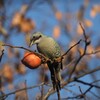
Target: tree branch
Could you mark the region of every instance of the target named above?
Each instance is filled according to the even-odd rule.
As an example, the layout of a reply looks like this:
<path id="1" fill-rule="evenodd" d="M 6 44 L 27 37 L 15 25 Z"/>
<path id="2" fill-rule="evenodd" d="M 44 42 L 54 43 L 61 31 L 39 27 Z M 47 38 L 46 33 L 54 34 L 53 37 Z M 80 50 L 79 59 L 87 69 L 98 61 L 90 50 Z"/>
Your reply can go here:
<path id="1" fill-rule="evenodd" d="M 68 81 L 70 81 L 71 77 L 73 74 L 77 66 L 80 61 L 84 56 L 86 53 L 87 47 L 89 44 L 87 40 L 86 34 L 84 29 L 81 23 L 79 23 L 83 31 L 83 34 L 85 39 L 84 43 L 85 41 L 85 45 L 83 54 L 81 54 L 79 58 L 77 60 L 69 76 Z"/>
<path id="2" fill-rule="evenodd" d="M 98 53 L 100 53 L 100 50 L 95 50 L 97 51 L 93 51 L 89 53 L 86 53 L 86 55 L 90 55 Z"/>
<path id="3" fill-rule="evenodd" d="M 41 58 L 43 63 L 47 62 L 48 60 L 51 61 L 51 60 L 40 53 L 38 53 L 29 49 L 26 48 L 21 46 L 13 46 L 9 44 L 4 44 L 1 46 L 7 46 L 11 48 L 17 48 L 25 50 L 31 52 L 35 54 Z"/>
<path id="4" fill-rule="evenodd" d="M 80 40 L 68 49 L 62 56 L 62 57 L 66 55 L 70 52 L 72 48 L 78 45 L 82 40 L 80 38 Z"/>
<path id="5" fill-rule="evenodd" d="M 94 85 L 91 83 L 85 82 L 80 80 L 76 78 L 75 77 L 75 81 L 81 83 L 85 85 L 91 86 L 96 88 L 100 88 L 100 86 Z"/>
<path id="6" fill-rule="evenodd" d="M 4 54 L 4 49 L 0 52 L 2 52 L 0 56 L 0 63 Z"/>
<path id="7" fill-rule="evenodd" d="M 44 81 L 43 83 L 33 86 L 29 87 L 27 87 L 20 89 L 14 91 L 7 94 L 5 94 L 2 96 L 0 96 L 0 99 L 1 100 L 1 98 L 8 97 L 8 96 L 16 93 L 21 91 L 31 89 L 39 87 L 44 85 Z"/>
<path id="8" fill-rule="evenodd" d="M 100 66 L 96 68 L 90 71 L 89 71 L 77 76 L 76 78 L 78 79 L 87 75 L 93 73 L 97 71 L 100 71 Z M 48 99 L 50 95 L 51 95 L 57 91 L 55 91 L 52 89 L 54 88 L 50 88 L 46 95 L 44 96 L 44 100 Z M 74 82 L 74 78 L 71 78 L 70 81 L 66 80 L 68 81 L 63 81 L 61 85 L 62 85 L 62 88 L 68 84 L 72 82 Z"/>

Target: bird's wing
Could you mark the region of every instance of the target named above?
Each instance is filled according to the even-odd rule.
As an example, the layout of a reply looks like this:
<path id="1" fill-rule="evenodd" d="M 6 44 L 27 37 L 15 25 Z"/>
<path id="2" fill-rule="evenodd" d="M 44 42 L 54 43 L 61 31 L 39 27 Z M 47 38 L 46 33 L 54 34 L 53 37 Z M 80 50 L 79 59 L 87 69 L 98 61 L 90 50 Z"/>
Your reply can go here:
<path id="1" fill-rule="evenodd" d="M 37 47 L 39 52 L 43 54 L 49 58 L 52 59 L 57 58 L 61 56 L 61 51 L 59 46 L 55 40 L 49 37 L 42 39 L 40 43 L 39 43 Z"/>

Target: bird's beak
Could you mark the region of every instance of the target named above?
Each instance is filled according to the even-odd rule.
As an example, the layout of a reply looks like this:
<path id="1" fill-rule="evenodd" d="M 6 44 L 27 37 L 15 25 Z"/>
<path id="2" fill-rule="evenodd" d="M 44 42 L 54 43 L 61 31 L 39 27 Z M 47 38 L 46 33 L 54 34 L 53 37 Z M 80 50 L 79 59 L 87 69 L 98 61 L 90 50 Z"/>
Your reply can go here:
<path id="1" fill-rule="evenodd" d="M 33 41 L 30 41 L 29 47 L 31 47 L 33 45 Z"/>

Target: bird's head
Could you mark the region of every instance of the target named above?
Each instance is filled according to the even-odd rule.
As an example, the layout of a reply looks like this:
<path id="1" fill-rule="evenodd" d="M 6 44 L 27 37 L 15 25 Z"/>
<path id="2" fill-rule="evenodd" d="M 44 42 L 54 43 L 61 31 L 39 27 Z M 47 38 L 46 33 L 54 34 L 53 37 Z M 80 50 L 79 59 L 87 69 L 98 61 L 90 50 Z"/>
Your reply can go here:
<path id="1" fill-rule="evenodd" d="M 44 35 L 40 32 L 36 32 L 34 33 L 33 34 L 33 35 L 31 39 L 30 38 L 30 42 L 29 47 L 30 47 L 35 44 L 38 44 L 41 40 Z"/>

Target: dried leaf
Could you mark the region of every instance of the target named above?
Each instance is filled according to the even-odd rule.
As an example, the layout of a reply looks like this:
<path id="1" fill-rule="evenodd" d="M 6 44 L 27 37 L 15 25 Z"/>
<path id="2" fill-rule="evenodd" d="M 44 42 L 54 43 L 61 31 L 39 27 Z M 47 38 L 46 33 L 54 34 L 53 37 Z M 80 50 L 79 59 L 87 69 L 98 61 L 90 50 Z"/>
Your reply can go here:
<path id="1" fill-rule="evenodd" d="M 20 57 L 20 53 L 19 49 L 15 48 L 17 49 L 14 49 L 14 53 L 15 57 L 19 59 Z"/>
<path id="2" fill-rule="evenodd" d="M 62 18 L 62 13 L 59 11 L 58 10 L 55 14 L 55 17 L 59 20 L 63 19 Z"/>
<path id="3" fill-rule="evenodd" d="M 1 24 L 0 22 L 0 34 L 4 35 L 5 36 L 9 35 L 8 34 L 6 30 Z"/>
<path id="4" fill-rule="evenodd" d="M 24 16 L 19 12 L 16 12 L 13 17 L 11 25 L 13 27 L 19 26 L 21 22 L 22 21 Z"/>
<path id="5" fill-rule="evenodd" d="M 69 22 L 68 24 L 66 24 L 67 31 L 70 32 L 72 31 L 72 26 Z"/>
<path id="6" fill-rule="evenodd" d="M 87 7 L 90 1 L 88 0 L 84 0 L 84 6 Z"/>
<path id="7" fill-rule="evenodd" d="M 12 69 L 9 65 L 10 64 L 5 64 L 3 67 L 3 77 L 4 77 L 6 81 L 11 83 L 13 80 L 13 75 L 14 73 Z"/>
<path id="8" fill-rule="evenodd" d="M 90 13 L 90 15 L 93 19 L 96 15 L 97 13 L 93 8 Z"/>
<path id="9" fill-rule="evenodd" d="M 90 53 L 92 53 L 94 50 L 93 46 L 91 45 L 90 44 L 87 48 L 87 52 Z"/>
<path id="10" fill-rule="evenodd" d="M 95 51 L 100 51 L 100 46 L 97 46 Z M 96 53 L 96 57 L 100 58 L 100 52 L 98 53 Z"/>
<path id="11" fill-rule="evenodd" d="M 77 28 L 77 33 L 80 35 L 84 34 L 83 33 L 83 31 L 80 25 L 78 23 Z"/>
<path id="12" fill-rule="evenodd" d="M 59 26 L 55 26 L 53 30 L 53 35 L 56 39 L 57 38 L 60 36 L 61 30 Z"/>
<path id="13" fill-rule="evenodd" d="M 14 50 L 12 48 L 8 48 L 7 53 L 7 54 L 9 58 L 13 58 L 14 56 Z"/>
<path id="14" fill-rule="evenodd" d="M 28 6 L 29 5 L 23 4 L 25 5 L 22 5 L 20 12 L 20 13 L 24 15 L 27 10 Z"/>
<path id="15" fill-rule="evenodd" d="M 77 14 L 77 17 L 79 21 L 83 20 L 84 14 L 84 6 L 82 5 L 79 10 Z"/>
<path id="16" fill-rule="evenodd" d="M 30 20 L 32 19 L 26 18 L 28 19 L 24 18 L 20 25 L 20 28 L 21 32 L 30 33 L 28 32 L 33 31 L 31 30 L 35 28 L 35 24 L 34 21 Z"/>
<path id="17" fill-rule="evenodd" d="M 100 5 L 96 5 L 92 7 L 90 14 L 93 19 L 97 14 L 98 13 L 100 13 Z"/>
<path id="18" fill-rule="evenodd" d="M 91 21 L 86 19 L 85 21 L 84 19 L 84 22 L 87 27 L 91 27 L 92 26 L 92 22 Z"/>
<path id="19" fill-rule="evenodd" d="M 16 71 L 20 74 L 25 74 L 26 72 L 25 66 L 22 64 L 15 64 Z"/>
<path id="20" fill-rule="evenodd" d="M 84 52 L 84 49 L 80 47 L 79 49 L 78 47 L 78 50 L 81 56 Z"/>

